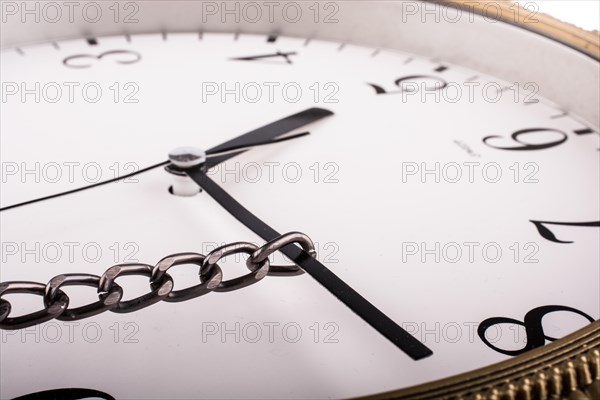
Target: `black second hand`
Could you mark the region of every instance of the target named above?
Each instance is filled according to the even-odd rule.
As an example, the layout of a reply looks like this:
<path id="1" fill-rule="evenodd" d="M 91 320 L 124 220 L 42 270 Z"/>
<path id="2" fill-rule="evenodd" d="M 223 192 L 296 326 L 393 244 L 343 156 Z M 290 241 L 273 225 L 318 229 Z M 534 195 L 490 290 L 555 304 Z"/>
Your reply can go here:
<path id="1" fill-rule="evenodd" d="M 276 143 L 304 136 L 309 132 L 301 133 L 282 138 L 280 137 L 298 128 L 328 116 L 334 115 L 331 111 L 319 108 L 310 108 L 241 135 L 208 150 L 207 155 L 214 154 L 208 158 L 205 164 L 205 168 L 211 168 L 231 158 L 243 153 L 252 147 Z M 0 212 L 79 192 L 101 186 L 143 173 L 144 172 L 170 164 L 170 161 L 165 161 L 128 174 L 104 181 L 58 193 L 4 207 L 0 207 Z"/>
<path id="2" fill-rule="evenodd" d="M 388 317 L 317 260 L 295 245 L 291 244 L 281 249 L 282 253 L 292 260 L 365 321 L 413 359 L 418 360 L 434 354 L 431 350 Z M 266 241 L 272 240 L 281 235 L 244 207 L 204 173 L 200 165 L 184 170 L 187 174 L 215 200 L 233 216 L 248 228 Z"/>

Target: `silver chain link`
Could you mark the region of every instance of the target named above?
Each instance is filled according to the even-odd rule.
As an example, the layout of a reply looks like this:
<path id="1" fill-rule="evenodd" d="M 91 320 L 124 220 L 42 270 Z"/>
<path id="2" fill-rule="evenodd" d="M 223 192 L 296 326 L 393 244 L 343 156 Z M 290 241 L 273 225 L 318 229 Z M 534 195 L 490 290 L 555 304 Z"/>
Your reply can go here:
<path id="1" fill-rule="evenodd" d="M 236 242 L 219 247 L 205 255 L 197 253 L 180 253 L 167 256 L 153 266 L 146 264 L 119 264 L 111 267 L 101 276 L 89 274 L 64 274 L 53 277 L 46 285 L 36 282 L 14 281 L 0 283 L 0 329 L 9 330 L 20 329 L 40 324 L 53 319 L 72 321 L 87 318 L 108 311 L 119 313 L 133 312 L 149 306 L 160 301 L 177 302 L 188 300 L 212 292 L 225 292 L 240 289 L 258 282 L 268 275 L 283 276 L 295 276 L 305 272 L 296 265 L 271 265 L 269 259 L 270 255 L 291 244 L 299 244 L 312 258 L 316 256 L 314 244 L 308 236 L 299 232 L 291 232 L 280 236 L 260 247 L 250 242 Z M 12 308 L 11 303 L 2 298 L 5 294 L 25 293 L 42 296 L 45 307 L 39 311 L 16 317 L 9 317 Z M 115 282 L 118 277 L 127 275 L 146 276 L 149 280 L 151 291 L 134 299 L 122 301 L 123 288 Z M 174 279 L 166 272 L 172 267 L 184 264 L 193 264 L 198 266 L 200 284 L 184 289 L 174 291 Z M 99 301 L 75 308 L 69 309 L 69 297 L 59 288 L 63 286 L 90 286 L 97 289 Z M 217 262 L 228 256 L 241 253 L 249 255 L 245 265 L 251 272 L 243 276 L 228 280 L 223 280 L 223 273 Z"/>

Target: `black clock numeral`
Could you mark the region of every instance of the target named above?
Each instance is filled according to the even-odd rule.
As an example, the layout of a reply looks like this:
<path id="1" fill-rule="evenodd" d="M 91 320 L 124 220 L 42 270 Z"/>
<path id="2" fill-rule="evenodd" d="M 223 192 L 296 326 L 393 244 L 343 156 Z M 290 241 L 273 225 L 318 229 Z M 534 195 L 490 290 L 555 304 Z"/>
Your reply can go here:
<path id="1" fill-rule="evenodd" d="M 517 356 L 535 348 L 544 346 L 546 341 L 553 341 L 557 339 L 545 334 L 542 322 L 543 317 L 548 314 L 553 312 L 562 311 L 574 313 L 584 317 L 592 324 L 595 320 L 585 313 L 572 307 L 557 305 L 548 305 L 535 308 L 525 314 L 523 322 L 512 318 L 498 317 L 489 318 L 481 322 L 478 328 L 478 335 L 485 344 L 492 349 L 502 354 L 513 356 Z M 526 344 L 522 349 L 514 350 L 508 350 L 497 347 L 492 344 L 485 335 L 487 330 L 491 327 L 500 324 L 513 324 L 525 327 L 526 337 Z"/>
<path id="2" fill-rule="evenodd" d="M 568 137 L 566 133 L 559 130 L 548 128 L 532 128 L 530 129 L 525 129 L 514 132 L 511 136 L 511 139 L 520 145 L 508 147 L 497 146 L 489 143 L 489 140 L 494 139 L 503 139 L 503 137 L 496 135 L 488 136 L 483 139 L 483 142 L 490 147 L 497 149 L 504 150 L 518 151 L 539 150 L 546 149 L 557 146 L 567 141 Z M 541 134 L 545 132 L 552 132 L 557 133 L 562 137 L 559 139 L 542 143 L 533 144 L 525 142 L 520 139 L 520 135 L 530 135 Z M 574 130 L 573 133 L 579 136 L 595 133 L 599 133 L 589 128 Z"/>
<path id="3" fill-rule="evenodd" d="M 386 94 L 391 94 L 407 92 L 414 92 L 423 89 L 429 91 L 443 90 L 448 84 L 446 81 L 438 77 L 426 75 L 412 75 L 399 78 L 394 81 L 394 84 L 401 90 L 386 91 L 382 86 L 371 83 L 366 83 L 374 89 L 377 95 Z M 421 82 L 419 89 L 415 90 L 414 85 L 417 82 Z M 406 85 L 407 83 L 411 83 L 411 85 Z"/>
<path id="4" fill-rule="evenodd" d="M 288 65 L 293 63 L 289 56 L 297 55 L 297 52 L 283 52 L 277 51 L 276 53 L 270 54 L 253 56 L 237 57 L 232 58 L 229 60 L 242 61 L 252 61 L 265 59 L 277 57 L 282 57 Z"/>
<path id="5" fill-rule="evenodd" d="M 511 139 L 520 145 L 516 146 L 508 147 L 495 146 L 487 142 L 492 139 L 504 138 L 498 135 L 488 136 L 483 139 L 483 142 L 490 147 L 502 150 L 521 151 L 540 150 L 550 148 L 564 143 L 568 139 L 567 134 L 559 130 L 547 128 L 533 128 L 529 129 L 525 129 L 514 132 L 511 136 Z M 533 144 L 522 141 L 521 136 L 524 135 L 532 135 L 543 132 L 554 132 L 559 134 L 562 138 L 544 143 Z"/>
<path id="6" fill-rule="evenodd" d="M 570 222 L 560 222 L 540 221 L 530 220 L 536 227 L 541 236 L 550 241 L 557 243 L 574 243 L 571 241 L 564 241 L 557 239 L 553 232 L 548 229 L 544 224 L 553 225 L 569 226 L 592 227 L 600 227 L 600 221 L 574 223 Z"/>
<path id="7" fill-rule="evenodd" d="M 89 68 L 96 62 L 102 61 L 105 59 L 110 59 L 119 64 L 127 65 L 136 63 L 141 60 L 141 55 L 135 51 L 127 50 L 113 50 L 104 52 L 97 55 L 85 54 L 74 55 L 67 57 L 63 60 L 63 64 L 67 67 L 80 69 Z M 78 60 L 85 62 L 77 63 Z"/>

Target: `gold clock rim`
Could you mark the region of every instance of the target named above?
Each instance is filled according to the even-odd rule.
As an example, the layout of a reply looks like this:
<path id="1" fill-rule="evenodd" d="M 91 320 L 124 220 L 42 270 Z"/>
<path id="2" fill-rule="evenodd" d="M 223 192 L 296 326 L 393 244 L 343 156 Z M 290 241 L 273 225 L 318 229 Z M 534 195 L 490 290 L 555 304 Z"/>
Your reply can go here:
<path id="1" fill-rule="evenodd" d="M 434 399 L 465 399 L 487 400 L 514 399 L 537 400 L 570 398 L 585 399 L 593 399 L 591 392 L 600 397 L 600 320 L 589 325 L 559 340 L 511 359 L 472 371 L 447 378 L 403 389 L 385 392 L 360 398 L 372 400 L 395 399 L 417 400 Z M 424 0 L 433 3 L 460 8 L 462 10 L 493 18 L 485 9 L 491 2 L 505 12 L 497 13 L 497 20 L 537 33 L 580 52 L 600 62 L 600 33 L 596 31 L 590 32 L 545 14 L 539 14 L 531 18 L 528 11 L 509 0 Z M 522 12 L 515 12 L 515 7 L 519 7 Z"/>
<path id="2" fill-rule="evenodd" d="M 573 24 L 562 21 L 547 14 L 539 13 L 532 13 L 511 0 L 422 0 L 422 1 L 439 4 L 445 6 L 457 8 L 465 12 L 469 12 L 484 16 L 489 19 L 493 19 L 531 31 L 553 40 L 582 53 L 600 62 L 600 34 L 599 30 L 589 31 L 581 28 Z"/>
<path id="3" fill-rule="evenodd" d="M 475 399 L 479 400 L 522 399 L 559 399 L 566 398 L 574 392 L 579 392 L 577 399 L 593 399 L 588 391 L 594 390 L 600 395 L 600 320 L 595 322 L 563 338 L 545 346 L 534 349 L 520 356 L 469 372 L 409 388 L 381 393 L 360 398 L 371 400 L 396 399 L 416 400 L 435 399 Z"/>

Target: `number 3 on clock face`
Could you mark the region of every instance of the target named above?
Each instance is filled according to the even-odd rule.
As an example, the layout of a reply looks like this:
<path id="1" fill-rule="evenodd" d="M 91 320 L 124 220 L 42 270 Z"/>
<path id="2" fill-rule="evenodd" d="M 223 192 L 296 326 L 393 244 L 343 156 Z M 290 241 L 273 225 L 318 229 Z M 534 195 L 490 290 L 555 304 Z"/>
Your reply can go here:
<path id="1" fill-rule="evenodd" d="M 310 136 L 250 151 L 208 170 L 209 176 L 253 212 L 278 228 L 305 232 L 316 242 L 317 258 L 433 352 L 432 356 L 417 362 L 398 351 L 308 277 L 269 278 L 247 290 L 176 304 L 161 303 L 135 314 L 103 314 L 73 325 L 55 320 L 28 332 L 2 333 L 3 386 L 12 396 L 26 366 L 61 386 L 84 385 L 85 377 L 99 371 L 108 383 L 142 370 L 135 395 L 189 396 L 201 390 L 205 396 L 239 397 L 250 391 L 257 397 L 347 397 L 417 384 L 482 367 L 563 336 L 600 316 L 598 268 L 598 122 L 566 115 L 541 96 L 484 73 L 408 53 L 300 38 L 226 33 L 170 33 L 97 38 L 26 47 L 2 54 L 2 207 L 105 180 L 158 162 L 174 147 L 191 144 L 205 149 L 276 119 L 314 106 L 331 110 L 335 115 L 310 125 Z M 188 198 L 169 194 L 172 176 L 159 168 L 125 181 L 2 213 L 2 281 L 24 280 L 43 281 L 66 271 L 99 274 L 115 263 L 159 261 L 166 254 L 189 251 L 204 253 L 230 241 L 263 241 L 222 210 L 205 192 Z M 161 368 L 155 368 L 158 354 L 163 366 L 182 365 L 165 389 Z M 124 283 L 132 298 L 146 290 L 147 281 L 133 279 Z M 220 265 L 225 275 L 246 273 L 233 257 Z M 176 280 L 183 288 L 197 283 L 196 270 Z M 13 313 L 36 307 L 39 298 L 25 300 Z M 268 374 L 268 388 L 256 387 L 257 374 Z M 53 369 L 47 369 L 47 353 L 67 355 L 53 357 Z M 114 394 L 126 396 L 135 392 L 118 386 Z"/>

